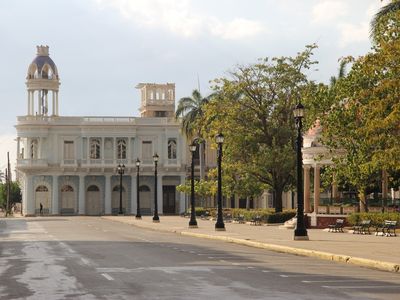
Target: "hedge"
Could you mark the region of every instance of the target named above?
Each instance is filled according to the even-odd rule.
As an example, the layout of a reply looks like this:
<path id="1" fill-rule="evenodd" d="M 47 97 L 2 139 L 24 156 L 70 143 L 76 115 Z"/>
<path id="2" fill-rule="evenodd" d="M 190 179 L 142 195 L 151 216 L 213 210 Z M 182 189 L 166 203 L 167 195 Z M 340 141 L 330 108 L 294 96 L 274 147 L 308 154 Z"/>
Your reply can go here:
<path id="1" fill-rule="evenodd" d="M 390 220 L 397 221 L 399 225 L 400 223 L 400 213 L 396 212 L 387 212 L 383 213 L 375 212 L 368 213 L 364 212 L 362 213 L 354 213 L 350 214 L 347 218 L 348 224 L 349 222 L 352 226 L 353 225 L 357 224 L 363 220 L 371 220 L 372 225 L 378 225 L 382 224 L 385 220 Z"/>

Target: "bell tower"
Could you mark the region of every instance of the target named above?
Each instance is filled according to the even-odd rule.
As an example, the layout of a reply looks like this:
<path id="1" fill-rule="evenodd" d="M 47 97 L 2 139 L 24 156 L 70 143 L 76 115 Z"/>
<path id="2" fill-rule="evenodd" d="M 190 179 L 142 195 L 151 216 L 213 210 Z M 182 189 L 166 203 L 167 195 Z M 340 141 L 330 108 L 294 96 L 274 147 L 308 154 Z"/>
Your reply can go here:
<path id="1" fill-rule="evenodd" d="M 141 91 L 141 104 L 140 111 L 141 117 L 166 117 L 171 118 L 175 116 L 175 84 L 173 83 L 160 84 L 152 83 L 139 83 L 135 87 Z"/>
<path id="2" fill-rule="evenodd" d="M 26 86 L 27 86 L 28 95 L 27 116 L 49 116 L 49 94 L 51 94 L 52 108 L 51 116 L 58 116 L 58 94 L 60 82 L 56 65 L 49 56 L 49 47 L 41 45 L 42 46 L 37 46 L 37 53 L 35 58 L 29 66 L 27 76 Z"/>

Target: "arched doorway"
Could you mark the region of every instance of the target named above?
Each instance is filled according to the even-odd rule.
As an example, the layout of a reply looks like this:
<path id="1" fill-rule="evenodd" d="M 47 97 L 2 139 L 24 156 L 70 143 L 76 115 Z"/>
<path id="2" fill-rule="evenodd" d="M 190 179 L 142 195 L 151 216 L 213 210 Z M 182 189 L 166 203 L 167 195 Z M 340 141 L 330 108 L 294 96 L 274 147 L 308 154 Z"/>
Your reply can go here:
<path id="1" fill-rule="evenodd" d="M 91 185 L 87 188 L 86 199 L 86 214 L 89 215 L 100 215 L 101 213 L 101 195 L 99 187 L 95 185 Z"/>
<path id="2" fill-rule="evenodd" d="M 76 194 L 74 191 L 73 187 L 70 185 L 64 185 L 61 189 L 61 214 L 75 214 L 76 200 Z"/>
<path id="3" fill-rule="evenodd" d="M 151 206 L 152 208 L 151 201 L 151 197 L 150 188 L 146 185 L 142 185 L 141 187 L 140 185 L 139 191 L 141 214 L 146 215 L 151 215 Z"/>
<path id="4" fill-rule="evenodd" d="M 114 187 L 112 191 L 112 214 L 117 214 L 119 213 L 120 197 L 120 186 L 118 185 Z M 127 198 L 125 190 L 125 189 L 122 185 L 122 210 L 125 215 L 127 204 Z"/>
<path id="5" fill-rule="evenodd" d="M 35 193 L 35 212 L 36 214 L 40 214 L 40 204 L 42 204 L 42 215 L 46 215 L 50 214 L 51 210 L 51 206 L 50 195 L 49 189 L 44 185 L 41 185 L 36 188 Z"/>

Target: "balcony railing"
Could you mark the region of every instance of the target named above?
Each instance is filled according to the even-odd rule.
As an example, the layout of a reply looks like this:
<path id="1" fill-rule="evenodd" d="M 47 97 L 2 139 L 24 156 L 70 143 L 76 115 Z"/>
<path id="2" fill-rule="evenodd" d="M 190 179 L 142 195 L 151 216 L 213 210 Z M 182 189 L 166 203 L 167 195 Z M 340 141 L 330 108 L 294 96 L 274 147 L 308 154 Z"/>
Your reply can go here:
<path id="1" fill-rule="evenodd" d="M 48 163 L 46 159 L 17 159 L 17 166 L 20 167 L 39 167 L 48 166 Z"/>

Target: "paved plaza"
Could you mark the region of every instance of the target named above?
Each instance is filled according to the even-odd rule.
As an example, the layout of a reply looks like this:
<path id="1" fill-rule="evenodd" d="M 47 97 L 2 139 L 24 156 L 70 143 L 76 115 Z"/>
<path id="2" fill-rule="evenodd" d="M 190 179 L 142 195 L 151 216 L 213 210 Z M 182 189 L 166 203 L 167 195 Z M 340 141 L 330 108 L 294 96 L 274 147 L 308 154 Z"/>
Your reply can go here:
<path id="1" fill-rule="evenodd" d="M 282 226 L 252 226 L 248 224 L 225 223 L 226 229 L 225 233 L 214 229 L 215 221 L 208 220 L 204 220 L 197 218 L 199 228 L 189 229 L 188 226 L 189 219 L 177 216 L 160 216 L 161 223 L 152 223 L 152 217 L 148 216 L 144 216 L 141 220 L 136 220 L 134 216 L 104 216 L 105 219 L 126 223 L 136 226 L 154 230 L 172 232 L 183 235 L 195 236 L 201 238 L 215 239 L 282 252 L 314 257 L 324 259 L 337 261 L 341 263 L 353 264 L 393 272 L 399 272 L 400 260 L 398 249 L 400 249 L 400 237 L 390 237 L 370 235 L 362 235 L 349 233 L 345 229 L 345 233 L 333 233 L 320 229 L 308 229 L 309 241 L 294 241 L 293 238 L 294 233 L 292 229 L 282 229 Z"/>

